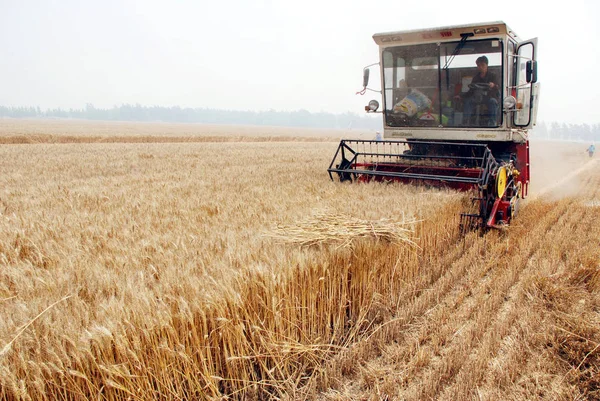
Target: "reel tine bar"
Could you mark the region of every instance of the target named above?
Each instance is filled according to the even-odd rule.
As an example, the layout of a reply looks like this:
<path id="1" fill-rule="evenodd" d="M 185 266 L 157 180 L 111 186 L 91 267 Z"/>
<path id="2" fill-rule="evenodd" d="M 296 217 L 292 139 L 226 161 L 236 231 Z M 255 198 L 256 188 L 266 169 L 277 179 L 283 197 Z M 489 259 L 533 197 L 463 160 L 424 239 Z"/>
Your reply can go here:
<path id="1" fill-rule="evenodd" d="M 333 173 L 337 173 L 341 181 L 349 179 L 363 177 L 367 179 L 413 181 L 422 181 L 454 184 L 460 188 L 467 189 L 480 186 L 487 182 L 497 163 L 486 145 L 480 144 L 414 141 L 342 140 L 328 169 L 330 177 L 333 181 Z"/>

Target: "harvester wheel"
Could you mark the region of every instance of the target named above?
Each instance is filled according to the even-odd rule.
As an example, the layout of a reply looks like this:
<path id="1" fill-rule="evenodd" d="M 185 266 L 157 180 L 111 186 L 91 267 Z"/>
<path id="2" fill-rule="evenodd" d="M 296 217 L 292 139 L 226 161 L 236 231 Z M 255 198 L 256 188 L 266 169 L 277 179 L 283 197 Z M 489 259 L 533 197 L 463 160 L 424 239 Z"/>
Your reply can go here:
<path id="1" fill-rule="evenodd" d="M 503 166 L 498 169 L 496 177 L 496 196 L 501 199 L 504 195 L 506 191 L 508 178 L 508 170 L 506 166 Z"/>

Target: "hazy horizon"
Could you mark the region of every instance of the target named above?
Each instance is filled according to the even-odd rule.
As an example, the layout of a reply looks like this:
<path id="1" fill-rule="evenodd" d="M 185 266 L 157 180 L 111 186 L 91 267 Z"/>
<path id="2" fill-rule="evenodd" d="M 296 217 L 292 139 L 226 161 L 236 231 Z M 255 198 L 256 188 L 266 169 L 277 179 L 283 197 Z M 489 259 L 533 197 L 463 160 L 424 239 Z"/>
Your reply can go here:
<path id="1" fill-rule="evenodd" d="M 273 110 L 282 111 L 307 110 L 313 113 L 361 113 L 365 104 L 372 98 L 380 100 L 380 94 L 369 92 L 364 96 L 354 95 L 361 87 L 362 67 L 378 61 L 378 49 L 372 38 L 373 33 L 500 20 L 512 27 L 522 39 L 538 37 L 539 80 L 541 85 L 539 120 L 594 124 L 600 122 L 595 109 L 599 98 L 600 86 L 593 73 L 600 60 L 597 41 L 600 36 L 594 15 L 600 15 L 600 5 L 590 0 L 573 0 L 568 7 L 559 8 L 542 1 L 521 2 L 510 0 L 499 6 L 468 4 L 452 7 L 441 1 L 432 1 L 422 8 L 385 1 L 371 5 L 356 1 L 305 2 L 292 4 L 269 1 L 215 3 L 187 1 L 172 3 L 139 0 L 107 1 L 96 4 L 72 0 L 58 1 L 2 2 L 0 49 L 3 55 L 0 72 L 3 81 L 0 106 L 82 109 L 88 102 L 101 109 L 127 104 L 147 106 L 205 108 L 257 111 Z M 369 86 L 379 90 L 376 73 Z M 564 53 L 583 56 L 567 58 Z"/>

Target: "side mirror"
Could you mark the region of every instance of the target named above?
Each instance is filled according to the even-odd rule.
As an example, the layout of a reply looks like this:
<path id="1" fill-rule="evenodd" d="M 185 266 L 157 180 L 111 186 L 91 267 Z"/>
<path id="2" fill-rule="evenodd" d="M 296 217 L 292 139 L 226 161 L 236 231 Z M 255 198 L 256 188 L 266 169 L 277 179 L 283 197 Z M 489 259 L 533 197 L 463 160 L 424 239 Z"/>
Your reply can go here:
<path id="1" fill-rule="evenodd" d="M 526 81 L 529 83 L 536 83 L 537 81 L 537 61 L 531 60 L 530 60 L 526 62 Z"/>
<path id="2" fill-rule="evenodd" d="M 379 102 L 375 100 L 371 100 L 365 108 L 365 111 L 372 113 L 376 112 L 378 110 L 379 106 Z"/>
<path id="3" fill-rule="evenodd" d="M 365 87 L 366 88 L 368 86 L 370 71 L 368 68 L 365 68 L 363 71 L 363 87 Z"/>

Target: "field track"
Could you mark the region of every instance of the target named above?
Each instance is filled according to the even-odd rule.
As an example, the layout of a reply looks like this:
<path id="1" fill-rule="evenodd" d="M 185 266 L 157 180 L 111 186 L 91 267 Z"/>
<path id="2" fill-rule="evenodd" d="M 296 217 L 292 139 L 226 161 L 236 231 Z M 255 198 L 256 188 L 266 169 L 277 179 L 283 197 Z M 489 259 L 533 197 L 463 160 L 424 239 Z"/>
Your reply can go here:
<path id="1" fill-rule="evenodd" d="M 345 377 L 336 378 L 336 389 L 325 393 L 324 399 L 402 399 L 419 400 L 434 399 L 453 400 L 494 399 L 597 399 L 600 381 L 598 365 L 588 364 L 598 360 L 599 321 L 597 312 L 585 323 L 577 320 L 577 313 L 584 314 L 582 305 L 592 302 L 598 305 L 598 272 L 600 228 L 597 223 L 600 211 L 595 202 L 600 198 L 599 165 L 593 160 L 578 170 L 577 174 L 590 173 L 577 197 L 547 203 L 539 197 L 529 203 L 507 232 L 491 232 L 482 237 L 470 236 L 437 255 L 426 274 L 419 278 L 421 289 L 401 307 L 390 323 L 342 357 L 338 358 L 331 371 L 338 372 L 351 360 L 360 360 L 360 369 L 352 368 Z M 570 348 L 573 342 L 587 344 L 586 351 L 569 360 L 577 348 Z M 590 286 L 589 277 L 595 277 L 594 287 Z M 587 334 L 576 333 L 577 328 Z"/>

